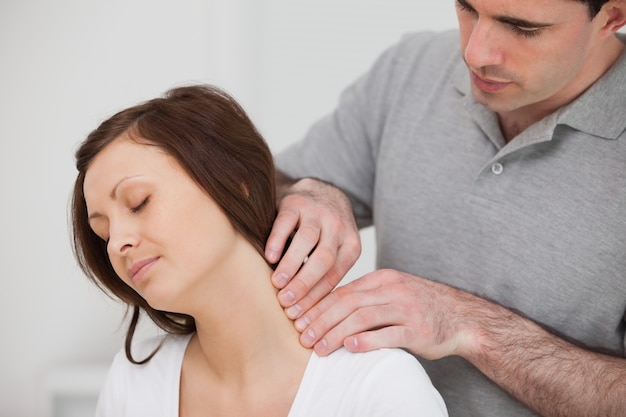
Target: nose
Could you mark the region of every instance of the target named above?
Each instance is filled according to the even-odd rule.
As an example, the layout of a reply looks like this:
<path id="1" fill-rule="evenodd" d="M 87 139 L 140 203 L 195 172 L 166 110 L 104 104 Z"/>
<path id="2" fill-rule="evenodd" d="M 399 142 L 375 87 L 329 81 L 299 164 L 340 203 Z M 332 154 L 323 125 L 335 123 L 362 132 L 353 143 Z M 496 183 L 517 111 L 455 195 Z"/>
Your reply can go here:
<path id="1" fill-rule="evenodd" d="M 464 56 L 466 62 L 469 67 L 476 69 L 488 66 L 501 65 L 504 60 L 503 48 L 501 45 L 501 40 L 497 29 L 492 22 L 478 18 L 470 29 L 465 45 Z"/>
<path id="2" fill-rule="evenodd" d="M 116 221 L 110 223 L 109 230 L 109 239 L 107 245 L 107 250 L 110 257 L 115 256 L 124 256 L 131 248 L 136 247 L 139 241 L 139 235 L 130 222 Z"/>

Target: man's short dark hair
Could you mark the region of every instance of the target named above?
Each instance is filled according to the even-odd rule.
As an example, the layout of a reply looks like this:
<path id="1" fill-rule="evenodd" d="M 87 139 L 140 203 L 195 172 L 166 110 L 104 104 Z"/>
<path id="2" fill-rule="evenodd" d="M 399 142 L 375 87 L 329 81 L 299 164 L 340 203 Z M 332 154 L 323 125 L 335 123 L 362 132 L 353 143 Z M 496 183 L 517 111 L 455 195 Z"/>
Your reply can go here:
<path id="1" fill-rule="evenodd" d="M 590 17 L 593 18 L 596 16 L 601 9 L 603 5 L 609 1 L 610 0 L 576 0 L 576 1 L 587 4 L 589 11 Z"/>

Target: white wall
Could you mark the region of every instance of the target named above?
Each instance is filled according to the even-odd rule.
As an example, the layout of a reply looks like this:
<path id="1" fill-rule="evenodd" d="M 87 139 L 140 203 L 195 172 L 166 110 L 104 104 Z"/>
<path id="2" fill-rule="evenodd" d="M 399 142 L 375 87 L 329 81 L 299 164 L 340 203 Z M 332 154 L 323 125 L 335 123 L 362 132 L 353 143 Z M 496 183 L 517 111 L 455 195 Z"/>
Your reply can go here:
<path id="1" fill-rule="evenodd" d="M 211 16 L 208 3 L 197 1 L 98 1 L 64 0 L 55 1 L 3 0 L 0 4 L 0 139 L 0 173 L 2 204 L 0 261 L 4 286 L 0 298 L 2 339 L 0 361 L 0 416 L 41 416 L 45 414 L 44 391 L 45 378 L 52 369 L 68 364 L 107 361 L 120 345 L 120 307 L 106 299 L 86 282 L 75 266 L 70 249 L 66 218 L 69 195 L 74 176 L 73 152 L 78 142 L 100 121 L 114 110 L 157 94 L 176 83 L 191 80 L 205 80 L 211 76 Z"/>
<path id="2" fill-rule="evenodd" d="M 114 111 L 157 95 L 175 85 L 192 82 L 212 82 L 228 89 L 243 103 L 276 152 L 303 134 L 309 123 L 332 107 L 341 88 L 365 69 L 379 52 L 408 30 L 449 28 L 455 25 L 452 0 L 444 2 L 418 2 L 414 0 L 322 0 L 312 1 L 274 0 L 106 0 L 0 0 L 0 192 L 2 208 L 0 219 L 0 260 L 3 288 L 0 294 L 2 341 L 0 348 L 0 417 L 28 417 L 47 416 L 46 387 L 55 371 L 68 367 L 107 364 L 122 342 L 121 307 L 107 299 L 85 280 L 75 265 L 70 248 L 66 211 L 74 178 L 73 151 L 86 134 Z M 367 249 L 353 276 L 370 270 L 374 262 L 370 236 L 366 236 Z"/>

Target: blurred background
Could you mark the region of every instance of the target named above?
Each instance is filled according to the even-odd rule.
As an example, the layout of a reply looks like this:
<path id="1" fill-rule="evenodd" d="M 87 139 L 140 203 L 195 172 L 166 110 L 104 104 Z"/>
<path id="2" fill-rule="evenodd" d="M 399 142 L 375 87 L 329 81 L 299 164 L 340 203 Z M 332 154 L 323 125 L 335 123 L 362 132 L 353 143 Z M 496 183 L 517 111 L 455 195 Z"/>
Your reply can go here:
<path id="1" fill-rule="evenodd" d="M 123 108 L 154 97 L 175 86 L 192 83 L 213 83 L 226 89 L 240 101 L 276 153 L 302 136 L 312 122 L 332 109 L 344 87 L 368 68 L 377 55 L 408 31 L 455 28 L 454 1 L 378 0 L 321 0 L 311 1 L 265 0 L 0 0 L 0 245 L 1 282 L 0 299 L 0 417 L 63 417 L 92 415 L 97 393 L 110 361 L 124 342 L 123 306 L 103 296 L 78 270 L 72 255 L 67 217 L 70 192 L 75 176 L 73 154 L 79 142 L 104 119 Z M 375 256 L 371 230 L 365 230 L 363 256 L 347 278 L 351 279 L 373 269 Z M 155 329 L 144 324 L 140 334 L 151 335 Z"/>

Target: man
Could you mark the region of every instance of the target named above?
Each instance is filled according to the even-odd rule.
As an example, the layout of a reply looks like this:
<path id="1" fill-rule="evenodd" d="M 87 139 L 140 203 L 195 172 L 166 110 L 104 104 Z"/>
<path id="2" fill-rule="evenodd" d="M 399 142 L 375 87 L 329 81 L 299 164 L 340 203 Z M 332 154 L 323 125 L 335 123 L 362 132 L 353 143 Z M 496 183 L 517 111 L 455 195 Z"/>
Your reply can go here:
<path id="1" fill-rule="evenodd" d="M 624 356 L 626 292 L 626 37 L 616 33 L 626 22 L 626 0 L 456 0 L 459 32 L 412 34 L 384 53 L 367 74 L 345 91 L 335 113 L 315 124 L 305 139 L 277 157 L 278 167 L 297 182 L 282 176 L 280 211 L 265 251 L 269 262 L 276 262 L 288 237 L 294 232 L 293 241 L 273 275 L 279 299 L 301 333 L 301 343 L 324 355 L 342 346 L 356 352 L 391 346 L 403 347 L 419 357 L 447 403 L 451 416 L 626 416 L 626 360 Z M 376 226 L 379 269 L 329 293 L 360 254 L 357 226 Z"/>

